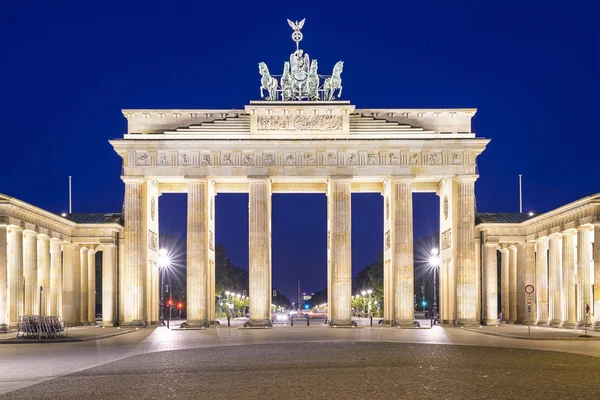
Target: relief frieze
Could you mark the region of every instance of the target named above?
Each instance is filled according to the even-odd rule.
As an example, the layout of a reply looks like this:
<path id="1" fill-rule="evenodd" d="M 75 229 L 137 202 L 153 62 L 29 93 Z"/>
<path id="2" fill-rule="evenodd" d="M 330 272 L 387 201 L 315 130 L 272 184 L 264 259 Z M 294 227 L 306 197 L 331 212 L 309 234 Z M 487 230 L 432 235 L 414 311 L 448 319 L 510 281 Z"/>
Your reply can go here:
<path id="1" fill-rule="evenodd" d="M 343 123 L 342 116 L 322 115 L 291 115 L 263 116 L 258 115 L 257 118 L 257 130 L 268 131 L 339 131 L 343 130 Z"/>

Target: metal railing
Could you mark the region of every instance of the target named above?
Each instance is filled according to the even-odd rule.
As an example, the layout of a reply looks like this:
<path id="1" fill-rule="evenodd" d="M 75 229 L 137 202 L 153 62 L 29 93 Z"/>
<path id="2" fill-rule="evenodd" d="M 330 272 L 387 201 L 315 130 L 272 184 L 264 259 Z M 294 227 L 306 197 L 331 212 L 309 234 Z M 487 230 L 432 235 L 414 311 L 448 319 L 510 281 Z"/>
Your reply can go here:
<path id="1" fill-rule="evenodd" d="M 19 316 L 18 329 L 17 337 L 40 338 L 59 338 L 66 337 L 65 325 L 59 316 Z"/>

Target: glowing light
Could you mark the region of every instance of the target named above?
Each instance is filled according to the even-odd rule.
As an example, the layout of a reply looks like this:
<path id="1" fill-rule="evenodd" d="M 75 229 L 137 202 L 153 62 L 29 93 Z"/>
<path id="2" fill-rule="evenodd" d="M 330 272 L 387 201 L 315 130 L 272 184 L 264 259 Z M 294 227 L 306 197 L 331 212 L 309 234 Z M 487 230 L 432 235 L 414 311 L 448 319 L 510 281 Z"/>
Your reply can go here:
<path id="1" fill-rule="evenodd" d="M 67 213 L 62 213 L 61 215 L 62 217 L 66 217 L 67 215 Z"/>
<path id="2" fill-rule="evenodd" d="M 433 248 L 431 251 L 431 253 L 433 256 L 437 256 L 439 254 L 439 250 L 437 248 Z"/>
<path id="3" fill-rule="evenodd" d="M 367 293 L 367 292 L 363 290 L 361 293 L 364 297 Z"/>
<path id="4" fill-rule="evenodd" d="M 366 293 L 371 294 L 372 292 L 372 290 L 370 289 L 366 291 L 368 292 Z"/>
<path id="5" fill-rule="evenodd" d="M 527 214 L 530 216 L 534 216 L 534 212 L 531 212 L 531 211 Z"/>

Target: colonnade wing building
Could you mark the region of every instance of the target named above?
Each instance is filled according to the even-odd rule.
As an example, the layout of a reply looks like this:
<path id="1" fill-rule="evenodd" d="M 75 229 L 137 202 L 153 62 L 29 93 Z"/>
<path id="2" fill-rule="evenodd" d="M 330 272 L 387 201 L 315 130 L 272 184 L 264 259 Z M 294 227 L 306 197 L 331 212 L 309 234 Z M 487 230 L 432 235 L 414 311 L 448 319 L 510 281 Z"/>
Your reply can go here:
<path id="1" fill-rule="evenodd" d="M 158 201 L 162 193 L 188 193 L 187 256 L 187 310 L 189 325 L 205 325 L 214 320 L 214 198 L 219 192 L 249 192 L 249 225 L 250 325 L 269 324 L 271 295 L 271 193 L 326 193 L 328 198 L 328 264 L 329 321 L 336 325 L 351 325 L 351 193 L 356 192 L 377 192 L 384 196 L 384 275 L 385 319 L 400 324 L 413 324 L 413 192 L 436 192 L 441 198 L 440 220 L 444 245 L 441 250 L 441 284 L 447 294 L 441 306 L 443 321 L 475 324 L 479 321 L 477 304 L 479 281 L 476 252 L 474 183 L 476 179 L 476 159 L 490 140 L 476 137 L 470 128 L 475 109 L 357 109 L 347 101 L 313 101 L 309 102 L 257 101 L 240 110 L 123 110 L 128 122 L 128 131 L 122 139 L 110 141 L 123 160 L 125 241 L 122 280 L 125 324 L 157 321 L 158 311 L 150 300 L 156 297 L 157 285 L 149 286 L 157 273 Z"/>
<path id="2" fill-rule="evenodd" d="M 117 298 L 118 250 L 123 237 L 123 228 L 120 214 L 70 214 L 63 217 L 36 207 L 14 198 L 0 194 L 0 330 L 5 330 L 10 326 L 18 326 L 19 315 L 45 315 L 60 316 L 70 324 L 96 324 L 96 268 L 101 265 L 102 281 L 102 324 L 111 326 L 118 322 Z"/>

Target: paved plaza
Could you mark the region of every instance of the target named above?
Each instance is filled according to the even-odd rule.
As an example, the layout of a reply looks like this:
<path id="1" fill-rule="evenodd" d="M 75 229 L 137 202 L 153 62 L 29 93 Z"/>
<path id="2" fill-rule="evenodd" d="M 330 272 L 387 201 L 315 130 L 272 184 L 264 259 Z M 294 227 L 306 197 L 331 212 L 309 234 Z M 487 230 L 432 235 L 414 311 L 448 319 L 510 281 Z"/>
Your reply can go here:
<path id="1" fill-rule="evenodd" d="M 342 398 L 357 396 L 375 398 L 428 398 L 434 396 L 449 398 L 517 398 L 520 390 L 526 390 L 530 398 L 546 398 L 549 389 L 558 398 L 581 398 L 600 390 L 600 341 L 544 340 L 526 340 L 494 336 L 459 328 L 401 329 L 387 327 L 329 328 L 322 324 L 297 325 L 269 329 L 246 329 L 222 326 L 205 330 L 168 329 L 164 327 L 142 329 L 126 334 L 95 341 L 51 344 L 1 345 L 3 362 L 0 368 L 0 392 L 3 398 L 81 398 L 84 389 L 86 398 L 151 398 L 197 398 L 200 392 L 212 398 L 233 398 L 242 394 L 247 398 L 264 398 L 267 394 L 273 398 L 324 398 L 335 392 Z"/>

